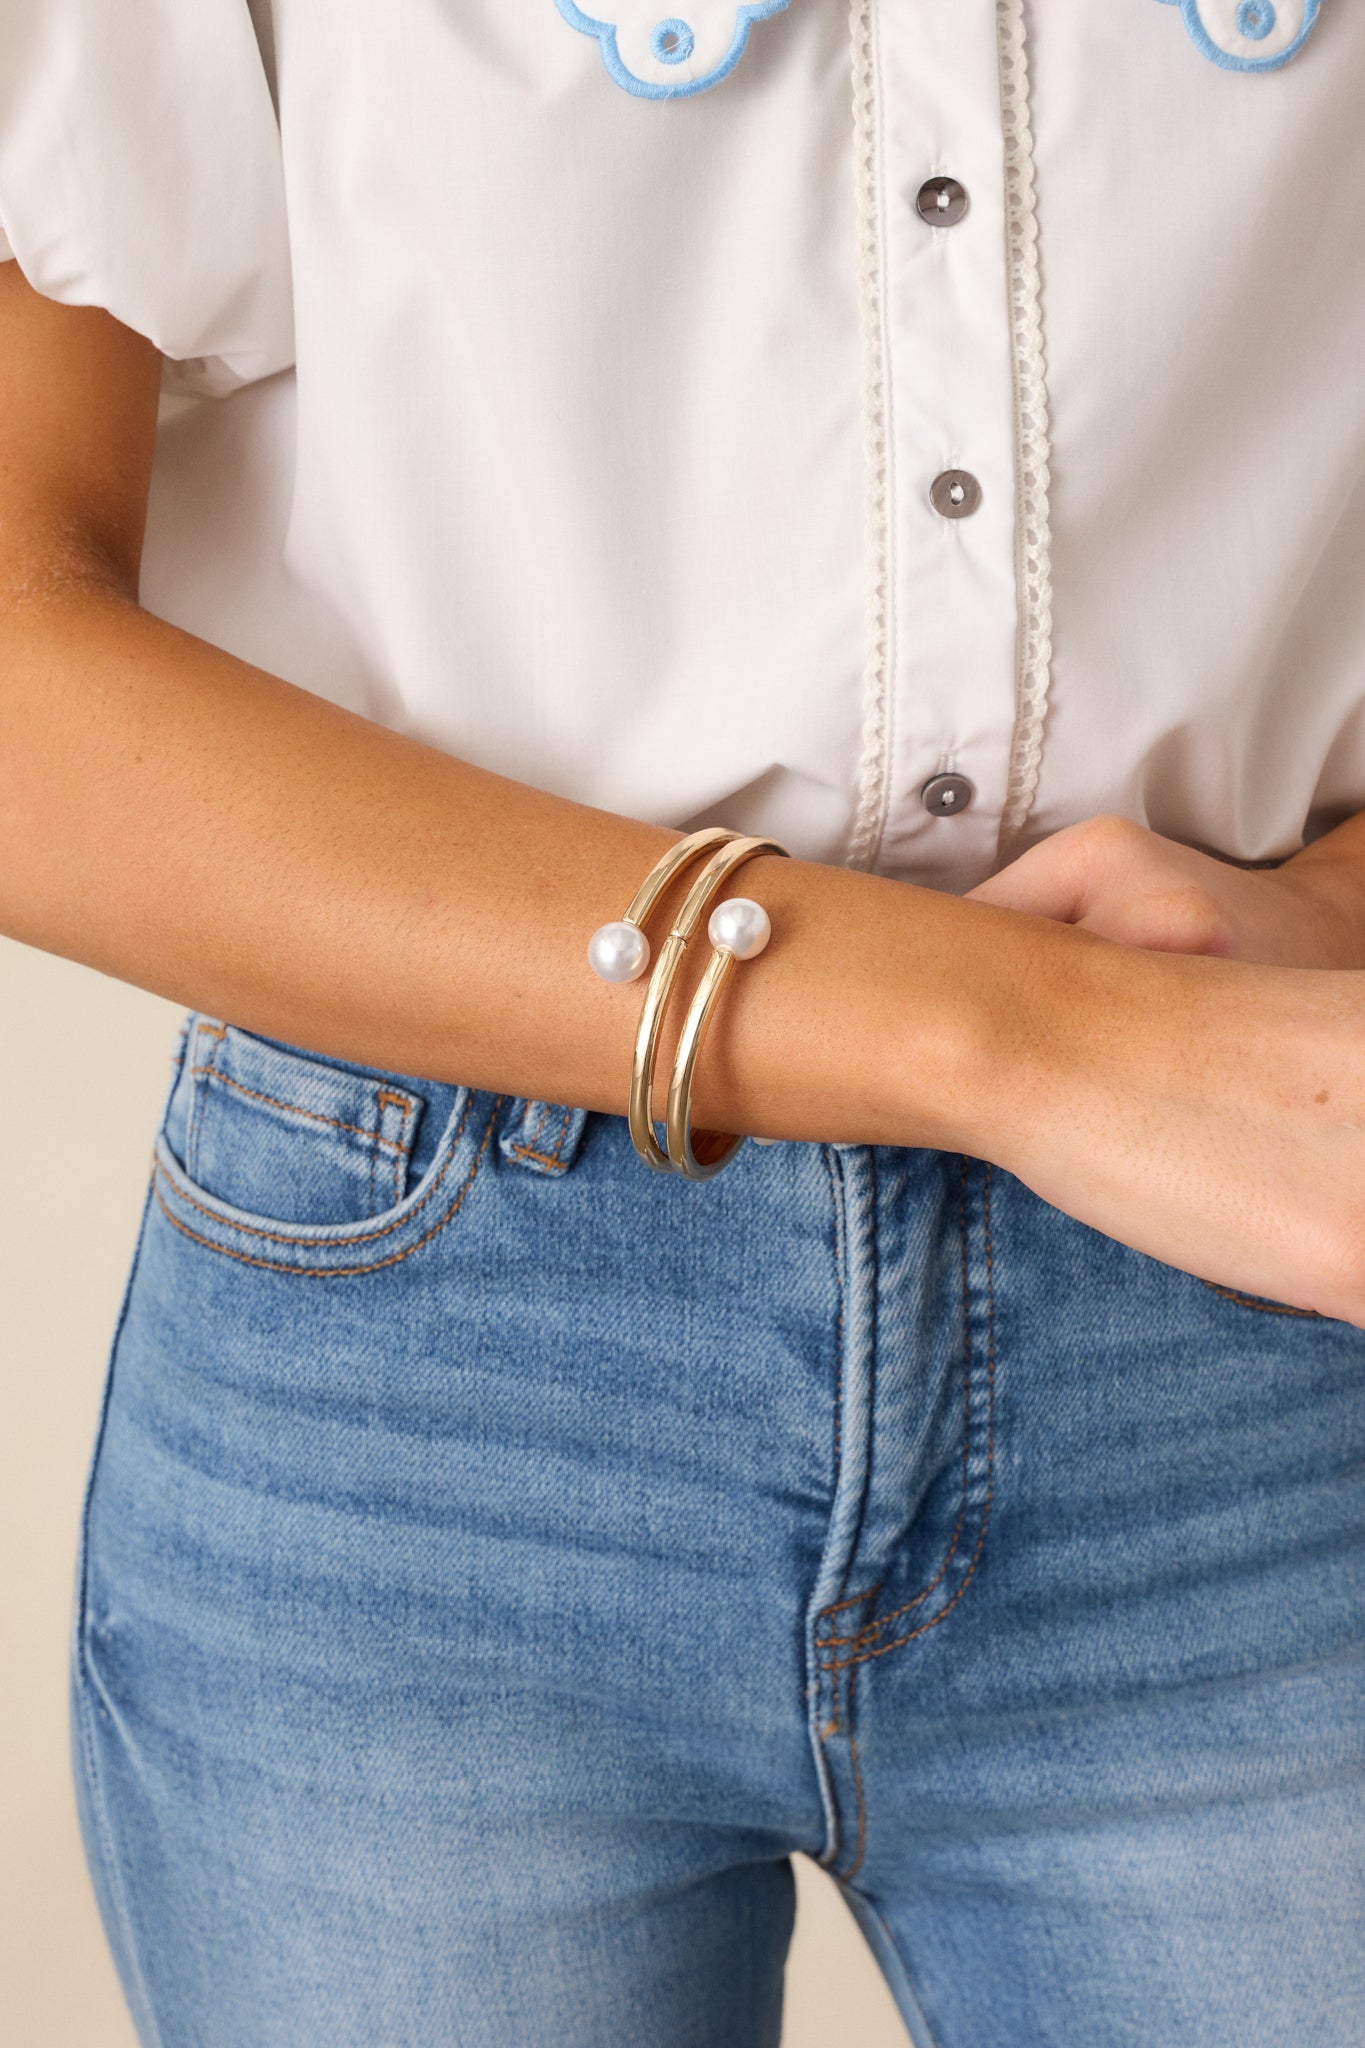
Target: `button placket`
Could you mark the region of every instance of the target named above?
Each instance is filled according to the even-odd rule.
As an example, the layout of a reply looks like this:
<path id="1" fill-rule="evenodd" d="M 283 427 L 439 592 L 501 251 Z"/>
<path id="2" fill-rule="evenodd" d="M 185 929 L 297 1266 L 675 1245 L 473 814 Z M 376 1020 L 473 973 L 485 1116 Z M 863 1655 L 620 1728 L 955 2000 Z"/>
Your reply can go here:
<path id="1" fill-rule="evenodd" d="M 1014 426 L 1004 211 L 1004 155 L 995 10 L 944 9 L 933 0 L 909 0 L 881 14 L 879 25 L 885 191 L 903 195 L 884 220 L 891 545 L 894 668 L 888 679 L 890 748 L 886 818 L 877 865 L 957 887 L 982 877 L 993 864 L 1015 715 Z M 926 139 L 934 171 L 924 173 Z"/>

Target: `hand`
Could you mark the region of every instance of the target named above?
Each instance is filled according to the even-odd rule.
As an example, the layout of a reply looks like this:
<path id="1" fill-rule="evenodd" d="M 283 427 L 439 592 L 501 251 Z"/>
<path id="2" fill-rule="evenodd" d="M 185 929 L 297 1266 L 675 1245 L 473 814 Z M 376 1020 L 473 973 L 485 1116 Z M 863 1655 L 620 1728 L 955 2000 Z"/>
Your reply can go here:
<path id="1" fill-rule="evenodd" d="M 1016 978 L 1017 1003 L 980 1050 L 978 1063 L 997 1078 L 986 1127 L 969 1135 L 966 1148 L 998 1161 L 1044 1199 L 1116 1240 L 1215 1283 L 1365 1326 L 1365 974 L 1264 967 L 1135 950 L 1069 934 L 1070 946 L 1048 946 L 1041 925 L 1033 976 Z"/>
<path id="2" fill-rule="evenodd" d="M 1080 926 L 1118 943 L 1154 950 L 1201 954 L 1278 966 L 1365 968 L 1365 820 L 1353 820 L 1274 869 L 1244 869 L 1176 843 L 1121 817 L 1102 816 L 1063 829 L 1036 845 L 970 894 L 979 901 Z"/>

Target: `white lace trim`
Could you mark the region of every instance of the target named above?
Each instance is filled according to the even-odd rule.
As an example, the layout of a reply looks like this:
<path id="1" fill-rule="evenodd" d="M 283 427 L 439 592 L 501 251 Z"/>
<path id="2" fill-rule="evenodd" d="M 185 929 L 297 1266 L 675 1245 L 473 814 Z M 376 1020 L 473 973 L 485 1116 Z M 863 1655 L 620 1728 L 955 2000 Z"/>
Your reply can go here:
<path id="1" fill-rule="evenodd" d="M 1023 826 L 1033 803 L 1039 779 L 1052 652 L 1052 600 L 1049 508 L 1050 450 L 1032 138 L 1029 113 L 1024 0 L 996 0 L 1004 144 L 1007 271 L 1014 386 L 1016 499 L 1016 582 L 1019 624 L 1016 669 L 1016 720 L 1001 828 L 1002 844 Z"/>
<path id="2" fill-rule="evenodd" d="M 863 347 L 863 410 L 865 465 L 865 564 L 866 586 L 863 739 L 858 800 L 847 853 L 848 866 L 867 869 L 875 861 L 883 828 L 888 778 L 889 729 L 890 595 L 888 496 L 887 361 L 882 283 L 884 272 L 881 193 L 882 172 L 875 12 L 876 0 L 851 0 L 850 20 L 861 330 Z"/>

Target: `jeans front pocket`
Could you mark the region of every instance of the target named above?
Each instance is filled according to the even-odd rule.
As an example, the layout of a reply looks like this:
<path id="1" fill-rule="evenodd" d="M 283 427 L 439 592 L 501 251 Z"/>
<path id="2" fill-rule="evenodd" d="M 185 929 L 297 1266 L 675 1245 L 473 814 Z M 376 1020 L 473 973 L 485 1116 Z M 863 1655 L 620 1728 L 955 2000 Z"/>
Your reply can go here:
<path id="1" fill-rule="evenodd" d="M 156 1149 L 155 1197 L 162 1214 L 184 1237 L 249 1265 L 275 1271 L 350 1276 L 398 1261 L 445 1227 L 462 1205 L 502 1108 L 502 1100 L 457 1084 L 436 1083 L 330 1060 L 197 1015 L 188 1021 L 180 1067 Z"/>
<path id="2" fill-rule="evenodd" d="M 167 1137 L 190 1178 L 206 1193 L 238 1210 L 293 1224 L 342 1224 L 371 1219 L 400 1203 L 407 1191 L 409 1163 L 426 1103 L 416 1090 L 380 1073 L 336 1065 L 262 1039 L 215 1020 L 196 1016 L 190 1024 L 180 1076 L 167 1119 Z"/>
<path id="3" fill-rule="evenodd" d="M 1257 1296 L 1205 1280 L 1202 1284 L 1219 1297 L 1239 1307 L 1265 1314 L 1307 1320 L 1323 1320 L 1318 1312 L 1286 1304 L 1269 1297 Z"/>

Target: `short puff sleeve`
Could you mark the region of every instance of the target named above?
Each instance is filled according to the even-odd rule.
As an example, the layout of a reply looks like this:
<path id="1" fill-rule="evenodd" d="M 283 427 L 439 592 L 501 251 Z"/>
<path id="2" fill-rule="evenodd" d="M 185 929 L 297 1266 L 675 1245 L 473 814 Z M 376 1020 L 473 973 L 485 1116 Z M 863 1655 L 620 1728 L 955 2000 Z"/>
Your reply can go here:
<path id="1" fill-rule="evenodd" d="M 289 252 L 279 131 L 262 55 L 246 0 L 0 0 L 0 257 L 14 257 L 34 288 L 60 303 L 101 306 L 155 343 L 167 357 L 165 387 L 174 391 L 221 394 L 285 367 L 294 359 Z"/>

